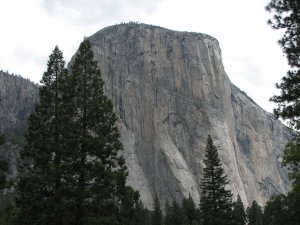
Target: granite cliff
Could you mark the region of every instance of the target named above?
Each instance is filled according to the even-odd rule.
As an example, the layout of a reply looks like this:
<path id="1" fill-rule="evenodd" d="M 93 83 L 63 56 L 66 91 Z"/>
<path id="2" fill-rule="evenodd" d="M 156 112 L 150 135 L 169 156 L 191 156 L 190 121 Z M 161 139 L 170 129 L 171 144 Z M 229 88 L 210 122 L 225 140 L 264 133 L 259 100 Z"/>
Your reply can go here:
<path id="1" fill-rule="evenodd" d="M 282 168 L 278 157 L 287 141 L 292 135 L 289 129 L 257 105 L 253 100 L 231 83 L 224 70 L 218 40 L 205 34 L 186 32 L 178 32 L 150 25 L 130 23 L 105 28 L 89 37 L 105 83 L 105 92 L 112 99 L 118 118 L 118 124 L 124 149 L 124 154 L 129 173 L 128 183 L 140 192 L 142 201 L 148 208 L 152 208 L 154 198 L 156 194 L 163 205 L 167 199 L 170 203 L 173 199 L 179 201 L 190 194 L 196 203 L 200 202 L 199 186 L 203 169 L 203 161 L 207 135 L 211 134 L 216 145 L 225 170 L 231 181 L 228 187 L 235 195 L 239 193 L 246 206 L 255 199 L 261 205 L 275 193 L 288 191 L 290 185 L 286 171 Z M 11 134 L 8 142 L 2 149 L 10 145 L 17 149 L 20 143 L 12 138 L 26 130 L 26 119 L 37 101 L 38 87 L 27 80 L 0 72 L 0 132 Z M 16 149 L 11 159 L 13 175 L 16 173 L 14 160 L 18 157 Z"/>
<path id="2" fill-rule="evenodd" d="M 8 160 L 10 166 L 9 171 L 9 177 L 14 179 L 17 175 L 17 161 L 19 157 L 19 151 L 25 140 L 24 138 L 24 134 L 27 128 L 27 119 L 32 111 L 35 105 L 38 100 L 38 86 L 28 80 L 23 78 L 20 76 L 12 75 L 7 72 L 1 70 L 0 73 L 0 133 L 5 134 L 6 139 L 6 143 L 2 146 L 0 146 L 0 157 L 4 159 Z"/>
<path id="3" fill-rule="evenodd" d="M 203 166 L 203 159 L 207 136 L 211 134 L 219 150 L 219 154 L 225 170 L 231 181 L 229 185 L 235 195 L 239 194 L 246 205 L 255 200 L 262 205 L 275 193 L 287 191 L 290 185 L 286 171 L 282 168 L 278 158 L 286 142 L 291 136 L 290 130 L 272 116 L 257 105 L 243 92 L 231 83 L 224 70 L 219 43 L 215 38 L 204 34 L 187 32 L 177 32 L 159 27 L 142 24 L 129 23 L 108 27 L 96 33 L 89 38 L 92 43 L 94 53 L 102 72 L 105 83 L 106 94 L 112 99 L 119 119 L 119 126 L 123 143 L 125 148 L 125 157 L 129 171 L 129 178 L 128 183 L 141 192 L 141 198 L 147 207 L 151 207 L 156 193 L 162 204 L 168 199 L 169 203 L 174 199 L 178 201 L 190 194 L 197 204 L 199 200 L 199 187 Z"/>

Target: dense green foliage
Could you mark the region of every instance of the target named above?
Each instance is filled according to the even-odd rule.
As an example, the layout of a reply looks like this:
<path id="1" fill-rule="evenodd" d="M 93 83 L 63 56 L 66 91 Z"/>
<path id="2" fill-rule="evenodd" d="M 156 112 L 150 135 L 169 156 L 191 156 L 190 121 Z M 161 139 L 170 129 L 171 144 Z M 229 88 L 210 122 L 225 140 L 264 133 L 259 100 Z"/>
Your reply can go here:
<path id="1" fill-rule="evenodd" d="M 278 106 L 274 111 L 276 116 L 290 121 L 290 125 L 298 131 L 300 128 L 300 31 L 300 0 L 271 0 L 271 1 L 266 8 L 274 17 L 268 21 L 273 29 L 284 29 L 285 33 L 279 42 L 283 49 L 283 51 L 286 55 L 289 64 L 291 68 L 283 78 L 281 83 L 276 85 L 277 88 L 281 90 L 280 95 L 276 95 L 271 98 L 272 101 L 278 104 Z M 291 178 L 295 180 L 299 177 L 300 161 L 300 140 L 298 135 L 295 139 L 288 144 L 285 150 L 283 158 L 283 164 L 288 165 L 291 169 Z"/>
<path id="2" fill-rule="evenodd" d="M 107 224 L 136 224 L 137 212 L 134 207 L 138 204 L 139 195 L 129 187 L 125 185 L 127 174 L 125 162 L 120 152 L 123 148 L 116 125 L 117 118 L 113 111 L 113 106 L 110 100 L 103 94 L 103 81 L 88 40 L 86 38 L 80 45 L 69 74 L 65 68 L 61 51 L 56 47 L 49 58 L 47 71 L 43 75 L 42 86 L 40 90 L 40 102 L 30 117 L 27 139 L 27 144 L 21 153 L 23 161 L 21 177 L 17 187 L 17 204 L 21 213 L 16 223 L 23 225 L 28 224 L 65 224 L 70 225 Z"/>
<path id="3" fill-rule="evenodd" d="M 264 210 L 263 220 L 263 224 L 266 225 L 280 225 L 284 224 L 288 225 L 289 223 L 288 202 L 287 196 L 283 194 L 278 194 L 280 195 L 273 196 L 267 203 Z"/>
<path id="4" fill-rule="evenodd" d="M 278 104 L 278 106 L 274 111 L 276 116 L 290 121 L 290 126 L 299 131 L 300 129 L 300 31 L 300 0 L 271 0 L 271 1 L 266 8 L 274 17 L 268 23 L 275 29 L 283 29 L 285 32 L 279 42 L 282 47 L 291 68 L 283 78 L 281 83 L 276 85 L 277 88 L 281 90 L 280 95 L 276 95 L 271 98 L 272 101 Z M 265 208 L 264 219 L 263 221 L 265 225 L 274 224 L 300 224 L 300 138 L 298 133 L 294 139 L 287 144 L 283 155 L 283 165 L 289 169 L 290 175 L 293 182 L 293 189 L 285 195 L 281 194 L 273 197 L 267 204 Z"/>
<path id="5" fill-rule="evenodd" d="M 240 195 L 238 195 L 237 199 L 233 204 L 233 220 L 235 225 L 245 225 L 246 223 L 246 219 L 247 219 L 244 206 L 242 201 L 240 197 Z"/>
<path id="6" fill-rule="evenodd" d="M 200 213 L 198 209 L 197 209 L 193 200 L 191 196 L 189 194 L 189 198 L 183 200 L 182 204 L 183 212 L 189 225 L 196 224 L 198 224 L 200 220 Z"/>
<path id="7" fill-rule="evenodd" d="M 10 225 L 15 224 L 15 219 L 19 216 L 20 212 L 20 209 L 16 207 L 15 202 L 8 206 L 8 207 L 3 210 L 0 211 L 0 225 Z"/>
<path id="8" fill-rule="evenodd" d="M 86 38 L 81 44 L 77 55 L 71 68 L 71 73 L 69 85 L 70 100 L 66 107 L 67 113 L 72 119 L 69 125 L 69 141 L 67 147 L 70 154 L 70 171 L 73 175 L 69 181 L 72 187 L 72 201 L 74 202 L 73 209 L 75 215 L 74 222 L 77 224 L 92 224 L 96 223 L 111 224 L 126 224 L 130 222 L 133 213 L 131 209 L 138 200 L 138 194 L 125 185 L 127 172 L 124 159 L 120 153 L 123 147 L 119 139 L 119 134 L 116 124 L 117 117 L 113 112 L 113 107 L 112 103 L 103 93 L 103 82 L 100 71 L 97 66 L 97 62 L 93 60 L 93 53 L 89 42 Z"/>
<path id="9" fill-rule="evenodd" d="M 300 186 L 299 182 L 298 182 L 294 184 L 292 191 L 291 191 L 285 195 L 284 194 L 280 194 L 275 196 L 269 201 L 267 203 L 264 210 L 263 220 L 263 224 L 266 225 L 275 225 L 279 224 L 292 225 L 300 224 L 300 205 L 299 207 L 300 199 Z"/>
<path id="10" fill-rule="evenodd" d="M 263 212 L 261 206 L 258 205 L 256 201 L 253 201 L 251 206 L 247 208 L 246 212 L 247 214 L 248 225 L 262 225 L 262 220 Z"/>
<path id="11" fill-rule="evenodd" d="M 232 195 L 230 190 L 226 190 L 225 186 L 229 183 L 227 176 L 224 172 L 218 155 L 217 149 L 212 140 L 210 136 L 208 136 L 207 143 L 206 152 L 204 161 L 205 165 L 204 172 L 202 180 L 201 189 L 202 189 L 201 196 L 200 209 L 201 213 L 201 217 L 204 225 L 213 225 L 232 224 L 233 220 L 232 215 Z"/>
<path id="12" fill-rule="evenodd" d="M 67 73 L 65 68 L 65 64 L 62 53 L 57 46 L 56 46 L 49 58 L 47 71 L 43 75 L 39 94 L 40 98 L 40 103 L 36 106 L 35 110 L 31 115 L 28 122 L 28 133 L 26 137 L 27 143 L 21 152 L 21 156 L 23 164 L 20 167 L 21 175 L 17 187 L 17 205 L 22 210 L 17 224 L 62 224 L 64 219 L 63 215 L 68 208 L 64 197 L 67 190 L 67 183 L 64 174 L 63 168 L 65 160 L 62 156 L 64 153 L 64 121 L 68 118 L 65 117 L 63 95 L 64 86 Z"/>
<path id="13" fill-rule="evenodd" d="M 195 207 L 195 205 L 193 201 L 190 196 L 188 199 L 183 199 L 182 203 L 180 204 L 179 204 L 175 201 L 174 200 L 171 206 L 167 201 L 165 208 L 165 214 L 163 218 L 164 223 L 162 224 L 167 225 L 199 225 L 200 223 L 200 214 L 199 210 Z"/>
<path id="14" fill-rule="evenodd" d="M 0 225 L 8 225 L 13 224 L 13 221 L 16 216 L 18 212 L 17 208 L 13 205 L 6 207 L 11 198 L 10 194 L 8 192 L 6 195 L 2 195 L 2 193 L 0 193 Z M 0 159 L 0 191 L 4 192 L 3 191 L 3 189 L 9 187 L 9 183 L 10 183 L 7 179 L 6 174 L 8 170 L 8 164 L 4 159 Z M 5 142 L 5 137 L 4 135 L 0 135 L 0 145 L 3 145 Z"/>
<path id="15" fill-rule="evenodd" d="M 288 119 L 291 121 L 291 125 L 297 129 L 299 129 L 300 127 L 299 121 L 300 117 L 300 92 L 299 88 L 300 82 L 300 12 L 300 4 L 299 0 L 273 0 L 267 5 L 266 9 L 273 14 L 273 18 L 268 21 L 272 28 L 277 29 L 284 29 L 285 33 L 279 42 L 283 49 L 283 51 L 286 55 L 288 62 L 291 67 L 286 76 L 283 77 L 281 83 L 275 85 L 281 90 L 281 94 L 277 96 L 274 96 L 270 99 L 278 104 L 278 108 L 274 110 L 276 115 L 284 119 Z"/>
<path id="16" fill-rule="evenodd" d="M 162 213 L 159 202 L 157 195 L 156 197 L 155 195 L 154 208 L 152 220 L 152 225 L 161 225 L 162 223 Z"/>

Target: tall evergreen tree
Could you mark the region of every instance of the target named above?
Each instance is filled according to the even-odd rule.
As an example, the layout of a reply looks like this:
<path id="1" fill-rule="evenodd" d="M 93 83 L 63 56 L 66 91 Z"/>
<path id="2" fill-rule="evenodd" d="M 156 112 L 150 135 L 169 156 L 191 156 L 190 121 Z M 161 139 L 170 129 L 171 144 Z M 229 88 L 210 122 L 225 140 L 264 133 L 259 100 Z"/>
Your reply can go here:
<path id="1" fill-rule="evenodd" d="M 272 28 L 277 29 L 284 29 L 285 33 L 283 37 L 279 40 L 279 42 L 283 49 L 283 52 L 287 55 L 288 62 L 291 68 L 286 75 L 282 78 L 282 82 L 280 84 L 276 84 L 276 87 L 281 90 L 281 94 L 276 96 L 276 95 L 271 98 L 271 101 L 278 103 L 278 108 L 274 110 L 275 114 L 276 115 L 284 119 L 288 119 L 291 121 L 291 125 L 296 129 L 300 129 L 300 125 L 299 121 L 300 117 L 300 92 L 299 88 L 300 82 L 300 12 L 300 2 L 297 0 L 271 0 L 271 1 L 266 8 L 273 16 L 268 22 Z"/>
<path id="2" fill-rule="evenodd" d="M 246 219 L 247 219 L 244 206 L 242 201 L 240 197 L 240 195 L 239 194 L 235 203 L 234 201 L 233 208 L 233 220 L 235 225 L 245 225 L 246 223 Z"/>
<path id="3" fill-rule="evenodd" d="M 248 207 L 246 211 L 247 215 L 248 225 L 262 225 L 262 215 L 263 215 L 261 206 L 259 206 L 255 200 L 252 203 L 251 207 Z"/>
<path id="4" fill-rule="evenodd" d="M 280 95 L 276 95 L 271 98 L 272 101 L 278 104 L 278 106 L 274 111 L 276 116 L 289 121 L 291 127 L 299 131 L 300 129 L 300 31 L 300 0 L 271 0 L 266 9 L 274 16 L 269 20 L 269 24 L 275 29 L 283 29 L 285 32 L 283 36 L 279 41 L 288 60 L 290 67 L 290 69 L 282 79 L 281 83 L 276 85 L 277 88 L 281 90 Z M 283 155 L 283 165 L 287 165 L 290 171 L 290 176 L 293 181 L 293 190 L 287 195 L 288 203 L 288 215 L 293 224 L 300 224 L 300 164 L 300 137 L 298 132 L 296 137 L 286 145 Z M 277 204 L 279 199 L 275 198 L 276 201 L 272 200 L 270 204 Z"/>
<path id="5" fill-rule="evenodd" d="M 217 148 L 214 145 L 210 135 L 209 134 L 207 141 L 206 152 L 204 161 L 205 165 L 204 172 L 202 180 L 201 189 L 202 189 L 201 194 L 200 205 L 201 217 L 204 225 L 219 225 L 232 224 L 232 195 L 230 190 L 226 190 L 225 186 L 229 183 L 227 176 L 221 166 L 220 160 L 218 156 Z"/>
<path id="6" fill-rule="evenodd" d="M 188 219 L 189 224 L 192 225 L 193 220 L 194 221 L 198 221 L 199 219 L 199 214 L 197 210 L 194 202 L 191 196 L 190 194 L 188 199 L 185 198 L 183 199 L 182 206 L 185 215 Z"/>
<path id="7" fill-rule="evenodd" d="M 162 213 L 160 208 L 160 204 L 157 196 L 156 194 L 154 204 L 154 209 L 152 219 L 152 225 L 161 225 L 162 221 Z"/>
<path id="8" fill-rule="evenodd" d="M 173 223 L 171 224 L 176 225 L 185 225 L 184 222 L 186 222 L 184 212 L 182 207 L 174 200 L 171 208 L 172 211 Z"/>
<path id="9" fill-rule="evenodd" d="M 123 205 L 126 201 L 126 211 L 137 203 L 138 197 L 132 189 L 125 185 L 127 174 L 127 170 L 124 159 L 121 153 L 123 147 L 119 139 L 119 133 L 116 124 L 117 118 L 113 110 L 112 102 L 103 94 L 103 82 L 100 71 L 94 58 L 90 43 L 86 38 L 80 45 L 78 52 L 71 67 L 71 74 L 68 82 L 69 98 L 69 102 L 66 106 L 67 113 L 70 119 L 68 123 L 68 139 L 66 151 L 70 155 L 68 171 L 68 182 L 72 188 L 69 192 L 72 200 L 71 206 L 74 217 L 71 224 L 77 225 L 98 224 L 127 224 L 129 220 L 125 220 L 124 216 L 129 214 L 122 214 Z M 128 199 L 133 200 L 128 203 Z"/>
<path id="10" fill-rule="evenodd" d="M 21 176 L 17 186 L 17 204 L 21 211 L 18 223 L 23 225 L 30 224 L 62 224 L 63 216 L 62 193 L 64 180 L 62 176 L 62 156 L 64 147 L 63 132 L 63 124 L 65 120 L 64 114 L 63 97 L 63 85 L 67 72 L 65 68 L 65 64 L 62 53 L 57 46 L 56 46 L 49 58 L 47 66 L 47 70 L 43 75 L 39 94 L 40 102 L 36 107 L 34 112 L 30 116 L 28 124 L 27 144 L 21 152 L 21 156 L 23 163 L 20 168 Z"/>
<path id="11" fill-rule="evenodd" d="M 271 0 L 271 1 L 266 8 L 274 17 L 268 21 L 272 28 L 277 29 L 285 29 L 285 34 L 279 41 L 279 42 L 283 49 L 283 51 L 286 55 L 291 68 L 283 78 L 281 83 L 276 85 L 277 88 L 281 90 L 280 95 L 276 95 L 271 98 L 272 101 L 278 104 L 278 106 L 274 111 L 275 115 L 280 118 L 289 120 L 291 127 L 297 130 L 300 130 L 300 56 L 300 4 L 299 0 Z M 287 163 L 291 169 L 291 176 L 294 181 L 299 180 L 300 183 L 300 138 L 299 134 L 295 139 L 289 142 L 284 152 L 283 162 L 285 166 Z"/>
<path id="12" fill-rule="evenodd" d="M 136 204 L 135 211 L 136 211 L 135 222 L 131 224 L 134 225 L 142 225 L 140 224 L 147 225 L 151 225 L 151 218 L 150 211 L 146 208 L 144 206 L 142 202 L 140 201 Z"/>
<path id="13" fill-rule="evenodd" d="M 173 215 L 172 208 L 169 203 L 170 202 L 166 201 L 165 206 L 165 212 L 164 221 L 164 225 L 173 225 Z"/>

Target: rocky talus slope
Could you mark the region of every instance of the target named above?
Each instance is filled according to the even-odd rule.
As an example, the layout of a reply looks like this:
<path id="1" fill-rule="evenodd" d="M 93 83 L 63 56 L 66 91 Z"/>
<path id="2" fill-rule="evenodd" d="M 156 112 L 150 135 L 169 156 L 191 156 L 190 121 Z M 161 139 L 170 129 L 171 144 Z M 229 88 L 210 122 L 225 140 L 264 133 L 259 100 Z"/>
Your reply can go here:
<path id="1" fill-rule="evenodd" d="M 250 203 L 255 199 L 259 204 L 263 204 L 274 194 L 280 192 L 286 192 L 290 186 L 286 171 L 282 168 L 278 158 L 286 142 L 291 136 L 290 130 L 272 116 L 257 105 L 243 92 L 231 83 L 224 70 L 219 43 L 215 38 L 204 34 L 187 32 L 178 32 L 150 25 L 130 23 L 108 27 L 99 31 L 89 38 L 92 43 L 94 53 L 102 72 L 105 83 L 106 94 L 112 99 L 119 119 L 119 126 L 125 150 L 125 156 L 129 172 L 129 178 L 128 183 L 140 191 L 142 200 L 148 208 L 152 206 L 155 193 L 163 204 L 167 199 L 170 203 L 174 199 L 179 201 L 190 194 L 197 204 L 199 200 L 199 186 L 203 169 L 203 161 L 207 135 L 211 134 L 219 150 L 219 154 L 225 170 L 231 181 L 229 185 L 235 195 L 239 194 L 246 205 Z"/>

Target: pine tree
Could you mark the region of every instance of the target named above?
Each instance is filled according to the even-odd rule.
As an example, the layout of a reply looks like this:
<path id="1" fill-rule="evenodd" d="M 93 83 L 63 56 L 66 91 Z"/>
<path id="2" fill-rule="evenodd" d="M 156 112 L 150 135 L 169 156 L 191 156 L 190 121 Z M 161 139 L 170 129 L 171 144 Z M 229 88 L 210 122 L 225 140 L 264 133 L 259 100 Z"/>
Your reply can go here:
<path id="1" fill-rule="evenodd" d="M 262 225 L 262 215 L 263 215 L 261 206 L 259 206 L 255 200 L 252 203 L 251 207 L 248 207 L 246 211 L 247 213 L 248 225 Z"/>
<path id="2" fill-rule="evenodd" d="M 23 163 L 20 168 L 21 176 L 17 186 L 17 206 L 22 210 L 17 223 L 24 225 L 29 224 L 62 224 L 63 216 L 62 214 L 64 206 L 62 202 L 63 197 L 62 156 L 64 148 L 64 140 L 62 139 L 64 131 L 63 124 L 66 118 L 64 117 L 63 92 L 64 80 L 67 73 L 62 53 L 57 46 L 49 57 L 47 70 L 43 75 L 39 94 L 40 102 L 36 107 L 34 112 L 30 116 L 28 124 L 27 144 L 21 152 L 21 156 Z"/>
<path id="3" fill-rule="evenodd" d="M 147 225 L 151 225 L 151 218 L 150 211 L 144 207 L 143 203 L 140 201 L 136 204 L 135 211 L 136 211 L 135 222 L 131 224 L 134 225 L 142 225 L 140 224 Z"/>
<path id="4" fill-rule="evenodd" d="M 279 41 L 280 46 L 281 45 L 290 65 L 290 69 L 282 79 L 281 83 L 276 85 L 277 88 L 281 90 L 280 95 L 273 96 L 270 100 L 278 104 L 278 105 L 274 112 L 276 116 L 289 121 L 291 127 L 299 131 L 300 129 L 300 31 L 300 0 L 273 0 L 267 5 L 266 9 L 274 16 L 268 21 L 272 28 L 277 29 L 283 29 L 285 32 L 283 36 Z M 283 165 L 288 166 L 289 170 L 289 175 L 293 182 L 293 188 L 287 197 L 289 204 L 288 213 L 293 224 L 300 224 L 300 198 L 299 193 L 300 187 L 300 137 L 298 132 L 296 136 L 292 141 L 289 142 L 284 150 L 283 157 Z"/>
<path id="5" fill-rule="evenodd" d="M 173 223 L 171 224 L 176 225 L 184 225 L 185 219 L 184 211 L 183 210 L 181 206 L 175 201 L 174 200 L 171 208 L 172 210 L 172 215 L 173 219 L 172 217 Z"/>
<path id="6" fill-rule="evenodd" d="M 201 189 L 202 189 L 201 194 L 200 205 L 201 217 L 204 225 L 213 225 L 232 224 L 232 195 L 230 191 L 225 189 L 225 187 L 229 182 L 221 166 L 221 163 L 218 154 L 217 149 L 214 145 L 210 135 L 209 135 L 207 140 L 207 144 L 205 157 L 204 161 L 205 165 L 204 172 L 202 180 Z"/>
<path id="7" fill-rule="evenodd" d="M 152 225 L 161 225 L 162 219 L 162 213 L 160 208 L 160 204 L 157 196 L 156 194 L 154 204 L 154 209 L 152 219 Z"/>
<path id="8" fill-rule="evenodd" d="M 287 0 L 283 1 L 279 0 L 271 0 L 271 1 L 266 8 L 274 17 L 268 21 L 272 28 L 277 29 L 284 29 L 285 33 L 279 42 L 283 49 L 283 51 L 286 55 L 289 64 L 291 68 L 283 78 L 281 83 L 276 85 L 277 88 L 281 90 L 280 95 L 273 96 L 270 100 L 278 104 L 278 107 L 273 111 L 276 116 L 289 121 L 291 127 L 300 131 L 300 54 L 300 2 L 297 0 Z M 284 151 L 283 161 L 283 165 L 288 165 L 291 169 L 291 178 L 295 181 L 300 182 L 300 172 L 299 168 L 300 160 L 300 139 L 298 134 L 297 137 L 289 143 Z"/>
<path id="9" fill-rule="evenodd" d="M 170 202 L 166 201 L 165 206 L 165 212 L 164 221 L 164 225 L 173 225 L 173 215 L 172 208 L 169 203 Z"/>
<path id="10" fill-rule="evenodd" d="M 193 221 L 197 221 L 199 220 L 199 216 L 194 202 L 190 194 L 188 199 L 184 198 L 182 204 L 182 205 L 184 212 L 184 213 L 188 219 L 190 225 L 191 225 Z"/>
<path id="11" fill-rule="evenodd" d="M 117 118 L 113 110 L 112 102 L 104 95 L 103 88 L 103 81 L 96 61 L 94 61 L 90 43 L 86 38 L 81 44 L 71 67 L 71 76 L 68 82 L 69 98 L 69 103 L 65 106 L 70 119 L 68 123 L 68 140 L 66 151 L 70 155 L 68 171 L 68 181 L 72 189 L 68 192 L 72 200 L 71 206 L 74 217 L 70 224 L 78 225 L 99 224 L 127 224 L 128 222 L 124 216 L 124 203 L 126 203 L 126 212 L 138 202 L 138 195 L 130 188 L 125 185 L 126 178 L 128 174 L 124 159 L 121 153 L 123 147 L 119 139 L 119 133 L 116 124 Z M 128 202 L 129 199 L 133 200 Z"/>
<path id="12" fill-rule="evenodd" d="M 277 96 L 272 96 L 271 101 L 278 103 L 278 108 L 274 110 L 275 115 L 284 119 L 289 119 L 293 127 L 300 130 L 300 100 L 299 102 L 300 96 L 299 86 L 300 84 L 300 31 L 300 2 L 297 0 L 272 0 L 267 6 L 266 8 L 274 17 L 268 21 L 272 28 L 277 29 L 284 29 L 285 33 L 279 42 L 283 49 L 283 51 L 286 55 L 288 62 L 291 67 L 286 76 L 282 77 L 282 81 L 280 84 L 276 84 L 276 87 L 281 90 L 281 94 Z"/>
<path id="13" fill-rule="evenodd" d="M 238 195 L 237 200 L 233 205 L 233 220 L 235 225 L 245 225 L 246 223 L 246 215 L 244 206 L 242 201 L 241 200 L 240 195 Z"/>

